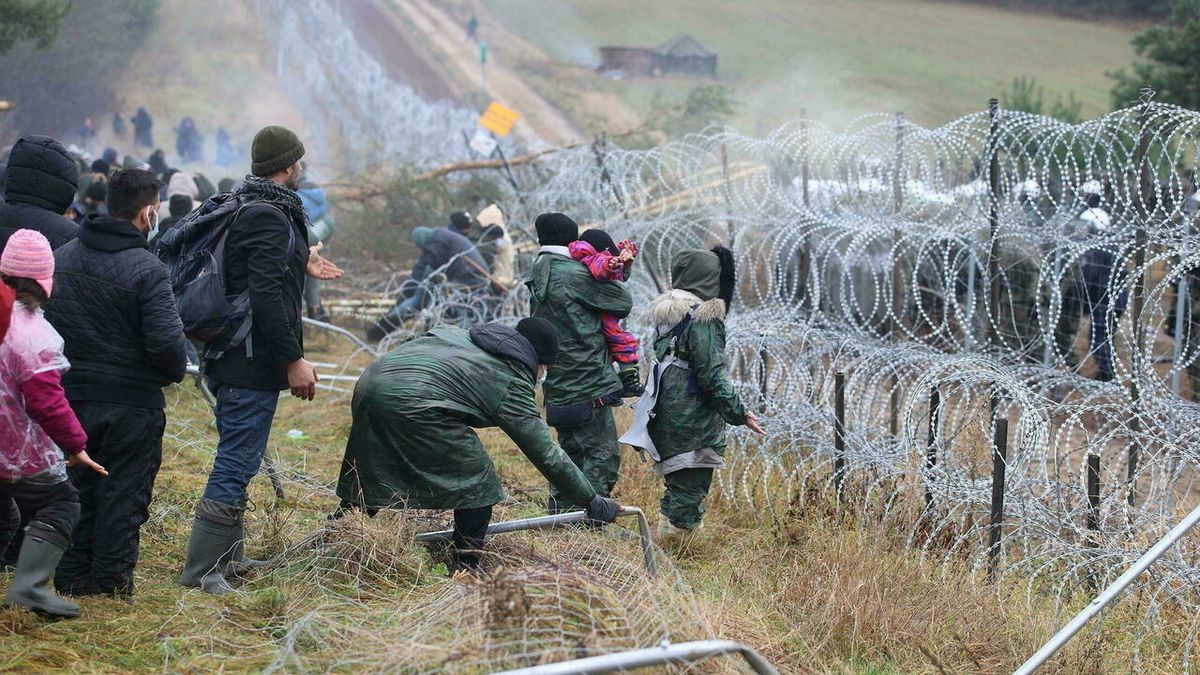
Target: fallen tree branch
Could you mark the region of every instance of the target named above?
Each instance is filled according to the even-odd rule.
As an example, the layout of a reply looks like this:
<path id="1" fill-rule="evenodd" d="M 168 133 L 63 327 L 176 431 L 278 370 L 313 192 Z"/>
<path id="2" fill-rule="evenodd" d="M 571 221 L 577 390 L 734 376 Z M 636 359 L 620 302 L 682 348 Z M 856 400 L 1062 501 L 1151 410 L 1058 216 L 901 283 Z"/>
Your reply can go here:
<path id="1" fill-rule="evenodd" d="M 455 172 L 489 169 L 497 169 L 505 167 L 505 162 L 500 159 L 483 159 L 462 161 L 444 165 L 415 177 L 415 180 L 432 180 Z M 547 149 L 513 158 L 508 161 L 508 166 L 516 166 L 530 163 L 541 157 L 558 151 L 576 148 L 588 144 L 582 142 Z"/>

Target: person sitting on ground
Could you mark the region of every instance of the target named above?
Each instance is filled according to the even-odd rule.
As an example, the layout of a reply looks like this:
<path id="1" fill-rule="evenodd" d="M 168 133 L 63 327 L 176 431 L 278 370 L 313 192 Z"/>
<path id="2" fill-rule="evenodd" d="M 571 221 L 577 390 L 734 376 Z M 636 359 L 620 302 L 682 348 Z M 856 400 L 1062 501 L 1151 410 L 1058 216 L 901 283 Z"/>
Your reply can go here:
<path id="1" fill-rule="evenodd" d="M 352 424 L 336 490 L 342 504 L 336 516 L 355 506 L 370 513 L 383 508 L 454 509 L 455 569 L 476 570 L 494 505 L 505 497 L 495 466 L 473 428 L 500 427 L 568 502 L 585 507 L 590 519 L 612 523 L 620 509 L 614 501 L 598 493 L 554 440 L 540 417 L 535 400 L 535 388 L 558 358 L 558 334 L 550 322 L 526 317 L 515 328 L 493 323 L 467 330 L 445 324 L 396 348 L 370 366 L 357 383 L 352 402 Z"/>
<path id="2" fill-rule="evenodd" d="M 4 599 L 7 606 L 19 606 L 54 617 L 75 617 L 80 607 L 50 591 L 49 584 L 60 559 L 68 548 L 80 511 L 78 492 L 67 476 L 66 466 L 79 464 L 106 475 L 105 469 L 90 458 L 86 452 L 87 436 L 66 398 L 61 378 L 70 365 L 64 355 L 62 339 L 44 317 L 42 308 L 53 288 L 54 259 L 48 239 L 34 230 L 20 230 L 11 236 L 0 258 L 0 278 L 16 294 L 8 332 L 0 348 L 0 450 L 0 549 L 6 548 L 19 530 L 18 508 L 29 520 L 17 559 L 15 575 Z"/>
<path id="3" fill-rule="evenodd" d="M 626 239 L 616 245 L 606 231 L 592 228 L 581 234 L 580 239 L 567 245 L 572 258 L 582 263 L 596 280 L 604 282 L 622 282 L 627 280 L 632 263 L 638 251 L 636 244 Z M 618 364 L 618 373 L 623 386 L 622 397 L 637 397 L 643 395 L 644 389 L 640 382 L 639 367 L 639 343 L 635 336 L 622 328 L 618 316 L 601 312 L 600 317 L 602 331 L 612 360 Z"/>
<path id="4" fill-rule="evenodd" d="M 734 260 L 729 250 L 719 246 L 711 251 L 685 249 L 674 256 L 671 270 L 672 288 L 651 302 L 648 313 L 655 330 L 654 350 L 657 363 L 650 373 L 658 380 L 647 383 L 647 395 L 639 401 L 638 410 L 652 410 L 653 417 L 637 415 L 632 429 L 621 440 L 647 450 L 655 462 L 653 470 L 665 480 L 657 533 L 664 540 L 679 539 L 701 527 L 704 510 L 703 503 L 710 489 L 714 469 L 723 468 L 727 425 L 745 425 L 757 433 L 764 433 L 753 412 L 748 412 L 734 389 L 725 359 L 726 333 L 724 321 L 733 295 L 735 281 Z M 632 442 L 631 436 L 638 431 L 639 421 L 650 438 L 649 448 Z"/>
<path id="5" fill-rule="evenodd" d="M 470 241 L 448 226 L 440 228 L 416 227 L 411 234 L 412 240 L 422 252 L 414 267 L 411 276 L 404 290 L 406 294 L 390 311 L 376 322 L 367 332 L 368 340 L 379 341 L 395 330 L 412 314 L 424 307 L 427 285 L 444 276 L 446 281 L 476 289 L 486 288 L 489 280 L 485 261 Z"/>

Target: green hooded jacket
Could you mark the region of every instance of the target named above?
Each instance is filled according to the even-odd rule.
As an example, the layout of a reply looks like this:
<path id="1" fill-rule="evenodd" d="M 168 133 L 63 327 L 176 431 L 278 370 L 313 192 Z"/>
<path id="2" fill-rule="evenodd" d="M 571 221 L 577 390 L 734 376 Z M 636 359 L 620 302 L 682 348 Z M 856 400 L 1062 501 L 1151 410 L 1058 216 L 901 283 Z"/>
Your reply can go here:
<path id="1" fill-rule="evenodd" d="M 691 292 L 675 289 L 662 295 L 651 304 L 649 316 L 658 329 L 654 346 L 658 361 L 667 356 L 673 329 L 694 306 L 693 318 L 678 340 L 675 351 L 677 358 L 690 364 L 690 371 L 669 366 L 661 374 L 655 416 L 648 424 L 648 432 L 663 460 L 686 453 L 706 448 L 723 455 L 726 444 L 726 425 L 744 425 L 747 412 L 731 383 L 725 357 L 726 338 L 724 302 L 719 299 L 702 300 Z"/>
<path id="2" fill-rule="evenodd" d="M 596 281 L 585 266 L 569 257 L 566 247 L 562 247 L 562 254 L 545 251 L 540 252 L 533 263 L 531 277 L 527 283 L 531 292 L 531 315 L 551 322 L 558 331 L 560 349 L 555 366 L 551 369 L 543 386 L 546 404 L 566 406 L 600 398 L 620 390 L 623 386 L 611 364 L 612 360 L 601 327 L 600 314 L 610 314 L 620 318 L 627 316 L 632 308 L 632 298 L 622 283 Z"/>
<path id="3" fill-rule="evenodd" d="M 372 364 L 357 382 L 352 402 L 352 424 L 336 492 L 345 502 L 372 508 L 400 507 L 437 509 L 474 508 L 495 504 L 505 496 L 492 461 L 472 428 L 500 427 L 543 474 L 574 504 L 585 505 L 596 493 L 585 477 L 553 440 L 536 407 L 534 394 L 537 359 L 530 343 L 513 329 L 495 323 L 468 330 L 443 325 L 420 337 L 404 343 Z"/>

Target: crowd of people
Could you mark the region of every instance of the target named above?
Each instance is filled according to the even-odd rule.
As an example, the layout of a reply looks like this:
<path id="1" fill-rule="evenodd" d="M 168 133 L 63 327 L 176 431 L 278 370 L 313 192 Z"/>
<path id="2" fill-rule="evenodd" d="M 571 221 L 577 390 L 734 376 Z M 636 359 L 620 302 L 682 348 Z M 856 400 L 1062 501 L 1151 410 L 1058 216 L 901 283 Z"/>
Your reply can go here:
<path id="1" fill-rule="evenodd" d="M 306 357 L 302 317 L 307 282 L 335 279 L 343 272 L 322 255 L 312 228 L 327 216 L 325 197 L 304 181 L 304 143 L 289 129 L 272 125 L 259 131 L 250 147 L 250 173 L 194 210 L 202 190 L 195 176 L 143 166 L 90 166 L 81 174 L 77 158 L 51 137 L 26 136 L 9 152 L 0 215 L 0 481 L 0 549 L 16 552 L 6 603 L 60 618 L 79 615 L 76 598 L 92 595 L 132 598 L 141 526 L 146 522 L 162 457 L 166 416 L 163 388 L 182 380 L 196 332 L 192 319 L 201 301 L 177 265 L 179 249 L 203 240 L 199 227 L 223 228 L 218 239 L 225 324 L 203 336 L 200 369 L 212 390 L 218 438 L 213 466 L 195 510 L 179 585 L 224 595 L 261 563 L 245 556 L 246 488 L 262 464 L 281 391 L 312 402 L 319 373 Z M 658 328 L 645 395 L 638 373 L 638 341 L 619 324 L 633 309 L 625 284 L 638 248 L 595 230 L 585 233 L 564 213 L 539 215 L 534 226 L 541 246 L 531 268 L 531 315 L 511 325 L 437 326 L 379 358 L 360 378 L 351 403 L 352 423 L 338 480 L 335 516 L 393 508 L 454 510 L 454 573 L 479 573 L 492 509 L 504 497 L 495 466 L 473 428 L 500 427 L 550 482 L 549 512 L 582 508 L 593 528 L 612 522 L 621 509 L 611 496 L 619 476 L 620 446 L 612 408 L 630 396 L 659 414 L 637 416 L 628 442 L 649 453 L 664 481 L 660 536 L 682 536 L 700 527 L 713 470 L 722 467 L 727 424 L 763 429 L 737 398 L 724 361 L 724 318 L 734 291 L 733 256 L 725 249 L 681 251 L 674 259 L 671 289 L 649 307 Z M 443 270 L 472 284 L 512 287 L 513 253 L 499 209 L 491 206 L 475 218 L 455 212 L 444 229 L 415 228 L 413 238 L 422 250 L 418 271 Z M 83 188 L 97 207 L 80 214 L 73 206 Z M 545 420 L 534 399 L 539 383 L 545 393 Z"/>

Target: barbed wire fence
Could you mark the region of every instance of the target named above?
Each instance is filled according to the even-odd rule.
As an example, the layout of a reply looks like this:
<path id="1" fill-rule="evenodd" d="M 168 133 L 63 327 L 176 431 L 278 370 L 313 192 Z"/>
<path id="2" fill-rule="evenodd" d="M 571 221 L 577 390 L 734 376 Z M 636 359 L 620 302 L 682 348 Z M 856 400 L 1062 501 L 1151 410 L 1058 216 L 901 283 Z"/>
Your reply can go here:
<path id="1" fill-rule="evenodd" d="M 993 107 L 931 130 L 888 115 L 864 118 L 840 133 L 800 120 L 760 140 L 718 129 L 644 152 L 599 145 L 562 151 L 547 159 L 548 170 L 519 169 L 522 198 L 510 204 L 519 219 L 552 209 L 643 243 L 643 254 L 631 283 L 636 307 L 642 307 L 669 282 L 669 260 L 678 249 L 732 243 L 739 266 L 738 303 L 729 321 L 729 349 L 741 394 L 770 420 L 771 436 L 761 442 L 742 432 L 734 436 L 742 459 L 720 479 L 723 491 L 749 506 L 773 506 L 772 489 L 781 479 L 791 500 L 839 485 L 841 498 L 855 505 L 864 525 L 908 519 L 911 543 L 930 561 L 953 565 L 965 556 L 973 566 L 1027 581 L 1030 594 L 1048 588 L 1063 599 L 1114 577 L 1195 505 L 1200 427 L 1200 254 L 1195 234 L 1198 113 L 1152 101 L 1149 91 L 1138 105 L 1079 125 Z M 1193 538 L 1152 569 L 1137 591 L 1147 607 L 1142 637 L 1173 607 L 1196 617 L 1199 548 Z M 837 373 L 844 373 L 845 443 L 840 451 L 833 430 Z M 998 519 L 995 462 L 998 420 L 1007 429 Z M 1188 627 L 1186 667 L 1199 623 Z M 631 318 L 648 337 L 649 328 L 637 313 Z"/>
<path id="2" fill-rule="evenodd" d="M 864 528 L 899 528 L 930 565 L 967 565 L 1024 583 L 1031 597 L 1049 592 L 1064 602 L 1113 578 L 1196 503 L 1200 440 L 1200 251 L 1195 242 L 1198 113 L 1152 102 L 1148 94 L 1138 105 L 1080 125 L 995 108 L 928 130 L 895 115 L 867 116 L 839 133 L 801 119 L 759 140 L 719 128 L 650 150 L 625 150 L 602 142 L 549 154 L 511 170 L 510 219 L 527 224 L 541 211 L 555 210 L 643 245 L 630 287 L 639 308 L 668 286 L 670 257 L 682 248 L 732 244 L 740 268 L 736 306 L 728 321 L 730 361 L 741 395 L 769 421 L 770 437 L 760 441 L 737 429 L 719 487 L 731 501 L 755 508 L 802 507 L 817 495 L 839 500 Z M 1135 588 L 1145 610 L 1138 644 L 1170 619 L 1186 624 L 1181 668 L 1189 668 L 1200 616 L 1200 545 L 1185 540 Z M 296 623 L 274 648 L 279 667 L 304 666 Z M 450 631 L 466 614 L 444 597 L 420 624 Z M 531 637 L 511 660 L 479 661 L 480 667 L 545 662 L 563 657 L 535 647 Z M 281 475 L 315 494 L 331 496 L 330 484 L 286 465 Z M 588 553 L 611 564 L 610 586 L 627 577 L 612 551 Z M 347 393 L 361 365 L 333 364 L 348 380 L 330 384 Z M 651 328 L 635 311 L 630 322 L 648 339 Z M 837 400 L 843 403 L 841 443 L 835 436 Z M 431 651 L 424 664 L 433 669 L 445 653 Z M 621 643 L 625 649 L 655 644 L 640 638 Z M 590 645 L 575 654 L 602 653 L 611 647 Z M 314 614 L 304 630 L 318 630 L 324 620 Z M 335 629 L 353 632 L 343 611 Z"/>

